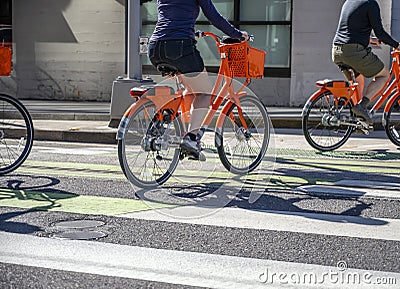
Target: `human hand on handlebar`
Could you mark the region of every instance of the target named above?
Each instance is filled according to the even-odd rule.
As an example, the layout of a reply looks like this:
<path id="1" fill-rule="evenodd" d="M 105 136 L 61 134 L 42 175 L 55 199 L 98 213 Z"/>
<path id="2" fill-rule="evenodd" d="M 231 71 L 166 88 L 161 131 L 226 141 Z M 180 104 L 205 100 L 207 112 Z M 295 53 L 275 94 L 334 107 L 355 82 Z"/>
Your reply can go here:
<path id="1" fill-rule="evenodd" d="M 240 40 L 243 41 L 250 41 L 250 42 L 254 41 L 254 35 L 249 35 L 247 31 L 242 31 L 242 36 Z"/>
<path id="2" fill-rule="evenodd" d="M 241 41 L 248 41 L 250 37 L 249 36 L 247 31 L 240 31 L 242 32 Z"/>
<path id="3" fill-rule="evenodd" d="M 374 46 L 379 46 L 381 45 L 381 41 L 376 37 L 371 36 L 370 39 L 370 44 Z"/>

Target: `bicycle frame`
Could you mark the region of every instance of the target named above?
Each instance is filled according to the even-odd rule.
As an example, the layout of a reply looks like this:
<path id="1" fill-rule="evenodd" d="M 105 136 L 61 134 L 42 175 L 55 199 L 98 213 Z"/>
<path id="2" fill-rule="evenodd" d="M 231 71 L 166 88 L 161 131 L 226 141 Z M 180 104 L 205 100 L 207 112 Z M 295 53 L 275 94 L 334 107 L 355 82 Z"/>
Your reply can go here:
<path id="1" fill-rule="evenodd" d="M 176 117 L 182 116 L 182 122 L 186 124 L 189 122 L 188 112 L 194 99 L 194 92 L 183 95 L 183 89 L 179 87 L 181 83 L 185 84 L 181 76 L 178 73 L 175 77 L 179 88 L 176 93 L 171 94 L 169 86 L 155 86 L 154 91 L 150 90 L 140 96 L 135 96 L 136 102 L 126 111 L 121 120 L 120 127 L 118 131 L 117 139 L 123 139 L 123 128 L 134 113 L 137 108 L 150 101 L 154 103 L 156 108 L 157 113 L 156 118 L 161 120 L 163 116 L 163 111 L 167 111 L 171 112 L 172 120 Z M 247 78 L 241 87 L 235 92 L 232 83 L 232 78 L 226 75 L 225 71 L 229 70 L 228 63 L 226 56 L 221 53 L 221 62 L 217 78 L 210 95 L 210 108 L 202 123 L 202 131 L 206 130 L 211 123 L 217 111 L 223 102 L 226 101 L 221 111 L 220 115 L 227 114 L 228 110 L 233 104 L 237 105 L 240 119 L 244 128 L 248 129 L 246 121 L 244 119 L 240 105 L 240 97 L 247 95 L 243 90 L 250 82 L 250 78 Z M 215 34 L 208 32 L 203 32 L 203 36 L 211 36 L 215 41 L 217 46 L 222 45 L 219 39 Z M 216 124 L 216 129 L 221 129 L 223 124 L 223 118 L 218 118 Z M 230 119 L 235 119 L 232 114 Z"/>
<path id="2" fill-rule="evenodd" d="M 387 101 L 384 109 L 384 113 L 387 113 L 392 103 L 400 93 L 400 51 L 396 50 L 391 53 L 392 59 L 390 75 L 385 84 L 371 99 L 371 102 L 377 100 L 376 102 L 370 110 L 370 113 L 374 114 L 377 110 L 381 108 L 383 104 Z M 347 101 L 351 101 L 353 105 L 357 104 L 362 98 L 357 88 L 358 84 L 344 81 L 338 81 L 326 80 L 324 81 L 317 81 L 316 85 L 321 88 L 311 96 L 310 100 L 316 99 L 321 93 L 330 92 L 336 97 L 335 101 L 338 101 L 340 97 L 344 97 Z"/>

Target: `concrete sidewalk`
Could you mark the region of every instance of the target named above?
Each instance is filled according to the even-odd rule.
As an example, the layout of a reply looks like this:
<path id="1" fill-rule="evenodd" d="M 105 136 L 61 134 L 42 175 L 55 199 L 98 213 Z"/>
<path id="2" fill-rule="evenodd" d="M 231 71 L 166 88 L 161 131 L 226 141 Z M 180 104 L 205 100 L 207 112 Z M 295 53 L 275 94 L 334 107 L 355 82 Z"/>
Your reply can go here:
<path id="1" fill-rule="evenodd" d="M 115 138 L 117 129 L 109 127 L 110 119 L 110 102 L 85 102 L 38 100 L 22 100 L 23 104 L 26 106 L 32 117 L 34 123 L 35 133 L 35 140 L 64 141 L 102 143 L 112 144 L 117 142 Z M 274 128 L 301 128 L 301 108 L 277 107 L 268 107 L 268 109 Z"/>

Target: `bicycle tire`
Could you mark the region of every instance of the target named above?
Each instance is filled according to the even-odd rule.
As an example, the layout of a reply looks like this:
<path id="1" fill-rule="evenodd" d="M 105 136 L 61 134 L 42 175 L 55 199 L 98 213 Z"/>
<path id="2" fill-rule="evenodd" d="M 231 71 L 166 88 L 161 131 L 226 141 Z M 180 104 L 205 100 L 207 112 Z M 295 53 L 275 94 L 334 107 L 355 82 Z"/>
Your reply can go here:
<path id="1" fill-rule="evenodd" d="M 123 137 L 118 140 L 118 155 L 121 168 L 124 174 L 131 183 L 141 188 L 154 188 L 164 183 L 169 179 L 176 168 L 179 161 L 180 150 L 178 142 L 174 148 L 171 143 L 167 149 L 146 151 L 143 146 L 144 138 L 148 135 L 149 129 L 154 123 L 153 117 L 156 113 L 156 109 L 154 103 L 150 101 L 137 108 L 127 122 L 123 132 Z M 172 133 L 168 135 L 169 140 L 176 136 L 180 143 L 183 133 L 183 124 L 179 118 L 175 118 L 171 123 Z M 154 131 L 162 136 L 161 129 Z"/>
<path id="2" fill-rule="evenodd" d="M 353 131 L 352 127 L 344 125 L 331 125 L 332 119 L 335 118 L 339 120 L 344 117 L 348 117 L 349 119 L 355 115 L 351 112 L 352 104 L 349 100 L 344 106 L 338 106 L 337 103 L 341 100 L 328 91 L 321 94 L 314 99 L 309 99 L 304 106 L 302 116 L 302 128 L 305 138 L 310 145 L 314 148 L 321 151 L 332 151 L 342 146 L 350 137 Z"/>
<path id="3" fill-rule="evenodd" d="M 34 131 L 33 124 L 30 114 L 22 103 L 13 97 L 5 94 L 0 94 L 0 176 L 15 170 L 22 165 L 29 155 L 33 144 Z"/>
<path id="4" fill-rule="evenodd" d="M 249 173 L 258 167 L 262 160 L 268 148 L 270 137 L 271 124 L 267 110 L 260 100 L 255 96 L 246 95 L 240 98 L 240 105 L 242 108 L 243 116 L 249 129 L 247 131 L 243 129 L 238 112 L 237 105 L 233 103 L 226 113 L 219 116 L 223 118 L 222 127 L 216 131 L 215 140 L 220 161 L 227 170 L 235 174 L 241 175 Z M 234 119 L 229 116 L 233 113 Z"/>
<path id="5" fill-rule="evenodd" d="M 384 119 L 385 126 L 384 124 L 385 131 L 387 135 L 391 142 L 397 146 L 400 146 L 400 95 L 398 95 L 389 108 L 387 114 L 384 115 L 385 121 Z"/>

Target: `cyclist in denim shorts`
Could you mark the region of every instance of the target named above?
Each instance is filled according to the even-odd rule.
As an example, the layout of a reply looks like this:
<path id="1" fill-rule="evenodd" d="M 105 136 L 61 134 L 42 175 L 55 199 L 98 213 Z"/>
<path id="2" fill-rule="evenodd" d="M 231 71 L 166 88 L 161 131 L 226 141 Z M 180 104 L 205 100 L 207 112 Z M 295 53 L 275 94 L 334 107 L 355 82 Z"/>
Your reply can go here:
<path id="1" fill-rule="evenodd" d="M 211 83 L 205 71 L 203 60 L 199 52 L 196 47 L 195 32 L 195 23 L 201 9 L 204 14 L 211 23 L 217 28 L 230 37 L 247 40 L 248 36 L 247 32 L 238 30 L 227 21 L 216 9 L 211 0 L 157 0 L 158 16 L 158 20 L 154 31 L 150 39 L 149 46 L 148 55 L 151 62 L 156 68 L 159 63 L 167 63 L 179 69 L 180 73 L 184 74 L 185 83 L 188 83 L 194 93 L 194 100 L 190 112 L 190 121 L 187 134 L 184 137 L 181 143 L 182 149 L 191 155 L 195 159 L 201 159 L 201 152 L 200 141 L 197 135 L 203 119 L 208 110 L 210 102 Z M 185 91 L 184 94 L 189 92 Z"/>
<path id="2" fill-rule="evenodd" d="M 381 60 L 371 50 L 368 44 L 378 45 L 382 42 L 396 49 L 400 49 L 399 42 L 395 41 L 384 29 L 382 23 L 379 6 L 376 0 L 346 0 L 342 7 L 340 18 L 336 34 L 333 41 L 332 56 L 333 61 L 343 70 L 343 65 L 350 66 L 354 71 L 356 76 L 356 80 L 359 84 L 358 88 L 361 94 L 364 88 L 364 77 L 375 79 L 368 85 L 365 95 L 359 103 L 353 107 L 353 111 L 356 115 L 365 119 L 367 123 L 372 124 L 372 120 L 367 110 L 367 106 L 371 97 L 375 95 L 384 85 L 390 74 L 388 68 L 386 68 Z M 372 29 L 376 37 L 371 37 Z"/>

